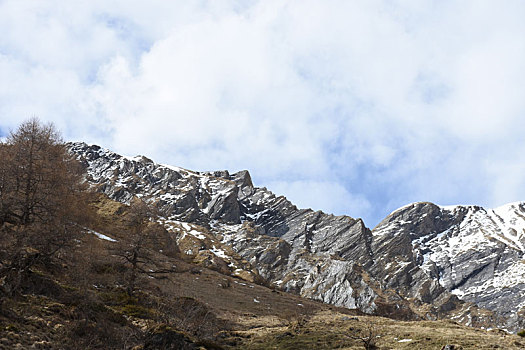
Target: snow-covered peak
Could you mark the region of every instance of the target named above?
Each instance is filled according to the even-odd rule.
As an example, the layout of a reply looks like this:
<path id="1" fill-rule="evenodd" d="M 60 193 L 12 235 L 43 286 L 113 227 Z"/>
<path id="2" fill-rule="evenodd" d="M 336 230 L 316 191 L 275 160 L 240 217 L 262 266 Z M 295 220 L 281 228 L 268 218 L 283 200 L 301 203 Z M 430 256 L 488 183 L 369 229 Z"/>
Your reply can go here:
<path id="1" fill-rule="evenodd" d="M 504 244 L 525 253 L 525 204 L 522 202 L 512 202 L 493 209 L 486 209 L 482 207 L 470 205 L 440 206 L 443 210 L 462 218 L 461 222 L 459 226 L 462 232 L 468 235 L 479 231 L 483 231 L 483 236 L 497 240 Z"/>

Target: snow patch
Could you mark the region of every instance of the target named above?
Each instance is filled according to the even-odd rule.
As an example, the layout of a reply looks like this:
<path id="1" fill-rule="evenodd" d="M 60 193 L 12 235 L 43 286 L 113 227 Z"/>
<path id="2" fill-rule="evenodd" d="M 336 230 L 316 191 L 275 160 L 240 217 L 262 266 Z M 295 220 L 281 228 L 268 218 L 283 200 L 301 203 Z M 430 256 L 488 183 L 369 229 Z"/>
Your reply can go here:
<path id="1" fill-rule="evenodd" d="M 110 237 L 95 231 L 91 230 L 89 230 L 89 232 L 95 235 L 100 239 L 112 242 L 116 242 L 118 241 Z"/>
<path id="2" fill-rule="evenodd" d="M 223 259 L 227 259 L 229 258 L 224 251 L 224 250 L 219 249 L 215 247 L 215 245 L 214 244 L 210 250 L 210 251 L 217 256 Z"/>

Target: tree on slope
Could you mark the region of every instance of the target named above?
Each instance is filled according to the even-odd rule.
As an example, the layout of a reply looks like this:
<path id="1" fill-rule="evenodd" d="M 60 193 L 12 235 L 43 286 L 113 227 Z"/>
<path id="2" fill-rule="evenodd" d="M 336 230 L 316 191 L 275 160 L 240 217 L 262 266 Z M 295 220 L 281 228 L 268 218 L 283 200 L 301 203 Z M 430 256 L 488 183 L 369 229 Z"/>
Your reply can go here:
<path id="1" fill-rule="evenodd" d="M 121 258 L 128 268 L 125 275 L 126 291 L 130 297 L 134 294 L 137 288 L 137 283 L 140 276 L 147 276 L 151 278 L 165 278 L 167 273 L 175 272 L 173 267 L 162 263 L 155 252 L 161 246 L 166 249 L 170 249 L 170 239 L 166 239 L 169 235 L 163 226 L 157 222 L 160 214 L 156 208 L 140 199 L 135 198 L 130 204 L 124 219 L 124 227 L 126 239 L 121 240 L 113 250 L 115 255 Z"/>
<path id="2" fill-rule="evenodd" d="M 34 118 L 22 123 L 17 130 L 10 133 L 5 142 L 0 143 L 0 235 L 2 272 L 4 291 L 13 293 L 19 286 L 21 277 L 35 262 L 47 260 L 60 254 L 83 230 L 87 210 L 81 182 L 80 167 L 68 153 L 56 128 L 51 124 L 42 124 L 38 119 Z"/>

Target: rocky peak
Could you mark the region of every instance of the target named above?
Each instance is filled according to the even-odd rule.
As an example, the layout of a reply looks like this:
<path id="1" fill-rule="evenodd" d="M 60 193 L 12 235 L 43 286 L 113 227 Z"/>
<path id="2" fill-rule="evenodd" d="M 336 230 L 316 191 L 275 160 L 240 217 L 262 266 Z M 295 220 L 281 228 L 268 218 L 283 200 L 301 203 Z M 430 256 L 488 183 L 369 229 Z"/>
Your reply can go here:
<path id="1" fill-rule="evenodd" d="M 429 202 L 416 202 L 408 205 L 394 211 L 384 219 L 373 229 L 374 234 L 380 241 L 382 236 L 396 234 L 409 233 L 411 239 L 419 238 L 419 236 L 441 232 L 456 221 L 460 221 L 465 214 L 461 211 L 454 215 L 450 212 L 439 206 Z"/>

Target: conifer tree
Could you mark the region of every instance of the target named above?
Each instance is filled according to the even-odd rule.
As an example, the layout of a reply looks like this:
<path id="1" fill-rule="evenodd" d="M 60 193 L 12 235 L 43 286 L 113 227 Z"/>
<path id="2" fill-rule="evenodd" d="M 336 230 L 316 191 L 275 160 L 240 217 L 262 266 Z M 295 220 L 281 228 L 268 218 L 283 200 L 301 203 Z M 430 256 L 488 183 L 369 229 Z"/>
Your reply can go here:
<path id="1" fill-rule="evenodd" d="M 35 117 L 20 125 L 16 131 L 10 133 L 5 142 L 0 144 L 0 243 L 2 268 L 0 272 L 6 277 L 14 274 L 17 281 L 35 262 L 47 260 L 57 256 L 72 242 L 74 238 L 83 232 L 88 211 L 82 185 L 80 167 L 76 161 L 69 155 L 59 133 L 52 124 L 43 124 Z M 19 282 L 13 280 L 7 287 L 12 291 L 16 290 Z"/>

